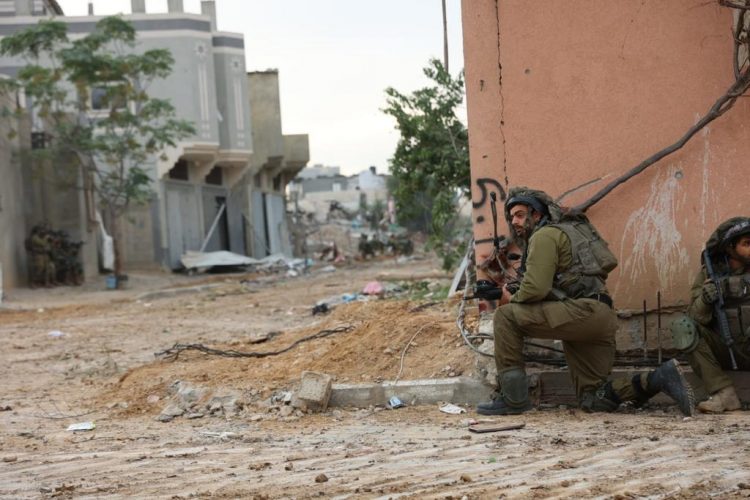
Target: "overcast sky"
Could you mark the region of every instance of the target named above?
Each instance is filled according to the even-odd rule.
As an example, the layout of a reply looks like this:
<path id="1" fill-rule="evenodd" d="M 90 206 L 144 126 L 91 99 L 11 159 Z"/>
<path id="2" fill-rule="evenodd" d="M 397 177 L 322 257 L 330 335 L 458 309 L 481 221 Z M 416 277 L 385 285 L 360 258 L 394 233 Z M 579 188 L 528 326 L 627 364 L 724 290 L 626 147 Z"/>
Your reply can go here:
<path id="1" fill-rule="evenodd" d="M 283 132 L 287 134 L 306 133 L 310 136 L 310 165 L 318 163 L 342 167 L 343 173 L 354 173 L 373 165 L 384 171 L 399 139 L 393 120 L 380 111 L 385 105 L 385 88 L 391 86 L 405 93 L 427 84 L 421 70 L 432 56 L 442 59 L 443 53 L 441 0 L 379 0 L 367 2 L 363 0 L 216 0 L 218 30 L 244 33 L 248 71 L 275 68 L 279 70 Z M 452 74 L 463 68 L 463 59 L 460 16 L 460 0 L 447 0 L 449 36 L 449 63 Z M 93 0 L 95 15 L 130 13 L 130 0 Z M 58 0 L 66 15 L 86 15 L 88 0 Z M 167 0 L 146 0 L 147 13 L 167 12 Z M 200 13 L 200 0 L 184 0 L 185 12 Z"/>

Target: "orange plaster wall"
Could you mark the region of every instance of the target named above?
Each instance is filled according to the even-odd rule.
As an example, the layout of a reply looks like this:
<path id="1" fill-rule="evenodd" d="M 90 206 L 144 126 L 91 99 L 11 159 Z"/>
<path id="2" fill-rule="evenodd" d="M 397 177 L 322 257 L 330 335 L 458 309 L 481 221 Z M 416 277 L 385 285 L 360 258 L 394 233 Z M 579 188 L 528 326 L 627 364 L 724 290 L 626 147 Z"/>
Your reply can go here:
<path id="1" fill-rule="evenodd" d="M 482 192 L 521 184 L 543 189 L 554 197 L 588 182 L 595 182 L 567 196 L 562 203 L 571 206 L 583 201 L 607 183 L 678 139 L 733 83 L 731 30 L 734 13 L 711 0 L 551 0 L 539 3 L 522 0 L 463 0 L 462 8 L 475 238 L 479 241 L 492 237 L 489 197 Z M 645 298 L 653 307 L 660 289 L 664 306 L 687 301 L 689 286 L 699 265 L 699 253 L 709 234 L 722 220 L 735 215 L 750 215 L 747 203 L 750 167 L 750 97 L 741 98 L 730 111 L 697 134 L 684 148 L 622 185 L 587 212 L 621 262 L 607 283 L 619 308 L 639 309 Z M 491 242 L 477 244 L 477 257 L 480 262 L 491 250 Z M 498 230 L 506 234 L 508 226 L 501 220 Z"/>

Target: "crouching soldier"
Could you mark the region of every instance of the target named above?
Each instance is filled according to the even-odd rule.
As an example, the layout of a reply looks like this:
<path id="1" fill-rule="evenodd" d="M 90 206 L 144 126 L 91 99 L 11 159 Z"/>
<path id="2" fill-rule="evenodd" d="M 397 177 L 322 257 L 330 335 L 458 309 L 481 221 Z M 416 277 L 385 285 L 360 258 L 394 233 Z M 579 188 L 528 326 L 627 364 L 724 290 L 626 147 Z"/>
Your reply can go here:
<path id="1" fill-rule="evenodd" d="M 523 356 L 524 338 L 529 337 L 561 340 L 581 408 L 586 412 L 615 411 L 621 403 L 630 402 L 640 405 L 658 393 L 663 392 L 675 400 L 683 414 L 691 415 L 694 409 L 694 400 L 691 388 L 684 378 L 676 360 L 669 360 L 650 373 L 608 381 L 615 355 L 616 314 L 605 284 L 607 275 L 616 267 L 617 262 L 604 241 L 584 215 L 564 214 L 562 210 L 546 193 L 521 187 L 511 189 L 505 205 L 505 215 L 512 238 L 524 252 L 520 269 L 522 276 L 519 288 L 512 294 L 505 285 L 501 305 L 494 313 L 494 345 L 499 387 L 491 402 L 478 404 L 478 413 L 486 415 L 518 414 L 531 409 Z"/>
<path id="2" fill-rule="evenodd" d="M 698 410 L 705 413 L 717 413 L 739 409 L 741 405 L 731 380 L 724 371 L 733 368 L 733 359 L 737 369 L 750 370 L 750 217 L 734 217 L 724 222 L 716 229 L 707 242 L 702 258 L 702 266 L 694 281 L 691 292 L 691 300 L 687 315 L 672 322 L 671 329 L 675 347 L 685 352 L 693 370 L 703 383 L 710 397 L 697 405 Z M 727 332 L 721 332 L 720 315 L 725 316 Z M 727 348 L 726 335 L 731 341 L 731 348 Z"/>

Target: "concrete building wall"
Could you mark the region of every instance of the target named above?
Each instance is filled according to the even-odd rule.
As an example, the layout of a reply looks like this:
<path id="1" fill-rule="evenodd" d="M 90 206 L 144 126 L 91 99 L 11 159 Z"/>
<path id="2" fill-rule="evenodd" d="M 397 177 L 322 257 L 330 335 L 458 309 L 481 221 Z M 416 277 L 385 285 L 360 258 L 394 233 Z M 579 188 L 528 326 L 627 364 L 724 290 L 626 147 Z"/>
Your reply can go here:
<path id="1" fill-rule="evenodd" d="M 23 180 L 19 160 L 17 156 L 19 152 L 19 139 L 10 139 L 8 135 L 12 127 L 17 129 L 18 124 L 15 120 L 5 119 L 0 121 L 0 234 L 0 266 L 2 273 L 2 280 L 0 287 L 6 292 L 10 289 L 27 283 L 27 259 L 24 243 L 27 232 L 27 225 L 25 221 Z M 0 96 L 0 108 L 14 104 Z"/>
<path id="2" fill-rule="evenodd" d="M 268 167 L 274 168 L 280 166 L 284 153 L 284 145 L 282 132 L 280 102 L 279 79 L 278 71 L 274 70 L 250 72 L 247 75 L 252 124 L 253 150 L 252 167 L 258 172 L 261 168 Z"/>
<path id="3" fill-rule="evenodd" d="M 220 35 L 215 33 L 212 40 L 213 46 L 217 102 L 221 118 L 219 123 L 220 139 L 220 150 L 249 150 L 252 145 L 252 139 L 249 108 L 245 65 L 244 42 L 241 36 L 226 33 Z"/>
<path id="4" fill-rule="evenodd" d="M 473 218 L 478 260 L 485 259 L 491 249 L 492 227 L 488 192 L 505 193 L 511 185 L 531 185 L 558 196 L 575 187 L 587 185 L 562 200 L 565 205 L 575 205 L 644 159 L 679 139 L 732 83 L 732 10 L 701 0 L 665 0 L 657 2 L 593 2 L 589 0 L 553 0 L 541 6 L 532 2 L 489 0 L 463 0 L 462 8 L 472 179 Z M 662 290 L 663 304 L 679 304 L 687 301 L 689 285 L 699 265 L 699 253 L 706 239 L 718 223 L 732 215 L 747 214 L 744 179 L 750 168 L 750 99 L 739 99 L 735 107 L 698 134 L 685 147 L 618 188 L 587 212 L 620 259 L 619 268 L 610 276 L 609 287 L 619 308 L 639 308 L 644 298 L 654 305 L 657 290 Z M 503 221 L 499 231 L 508 232 Z"/>

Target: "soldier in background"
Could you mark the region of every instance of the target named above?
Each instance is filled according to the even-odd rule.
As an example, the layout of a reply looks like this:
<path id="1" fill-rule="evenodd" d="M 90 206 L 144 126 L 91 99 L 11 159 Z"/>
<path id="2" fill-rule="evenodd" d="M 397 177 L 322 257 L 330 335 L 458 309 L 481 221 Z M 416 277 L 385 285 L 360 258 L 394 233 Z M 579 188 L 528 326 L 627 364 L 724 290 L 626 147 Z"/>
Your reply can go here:
<path id="1" fill-rule="evenodd" d="M 62 284 L 70 286 L 78 286 L 82 284 L 82 267 L 78 255 L 83 242 L 72 242 L 68 233 L 63 230 L 53 232 L 52 259 L 55 264 L 57 281 Z"/>
<path id="2" fill-rule="evenodd" d="M 375 257 L 375 251 L 372 244 L 368 239 L 367 234 L 361 232 L 358 246 L 358 250 L 361 258 L 365 261 L 368 257 Z"/>
<path id="3" fill-rule="evenodd" d="M 694 372 L 701 380 L 710 396 L 708 400 L 700 402 L 697 406 L 698 410 L 705 413 L 718 413 L 740 409 L 741 404 L 731 380 L 723 370 L 731 369 L 730 351 L 721 337 L 716 308 L 720 290 L 724 300 L 724 313 L 727 317 L 730 335 L 733 341 L 732 349 L 738 369 L 750 371 L 750 217 L 734 217 L 721 224 L 707 241 L 701 268 L 694 281 L 691 291 L 691 301 L 687 315 L 674 321 L 671 326 L 674 346 L 686 353 Z M 705 261 L 706 257 L 710 258 L 715 280 L 708 276 Z"/>
<path id="4" fill-rule="evenodd" d="M 50 287 L 55 282 L 53 274 L 54 268 L 50 262 L 50 240 L 47 233 L 47 228 L 43 223 L 32 227 L 30 234 L 25 243 L 26 249 L 28 253 L 30 266 L 30 287 L 35 288 L 39 286 Z"/>

